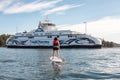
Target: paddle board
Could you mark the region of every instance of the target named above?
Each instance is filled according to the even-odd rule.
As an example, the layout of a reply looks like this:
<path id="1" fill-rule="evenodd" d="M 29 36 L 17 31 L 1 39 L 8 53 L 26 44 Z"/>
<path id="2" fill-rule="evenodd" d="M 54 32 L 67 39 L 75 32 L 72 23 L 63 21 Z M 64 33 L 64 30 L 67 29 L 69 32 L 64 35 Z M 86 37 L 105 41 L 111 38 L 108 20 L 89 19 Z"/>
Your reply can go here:
<path id="1" fill-rule="evenodd" d="M 51 55 L 50 60 L 53 62 L 57 62 L 61 63 L 62 61 L 62 59 L 55 56 L 54 57 L 52 56 Z"/>

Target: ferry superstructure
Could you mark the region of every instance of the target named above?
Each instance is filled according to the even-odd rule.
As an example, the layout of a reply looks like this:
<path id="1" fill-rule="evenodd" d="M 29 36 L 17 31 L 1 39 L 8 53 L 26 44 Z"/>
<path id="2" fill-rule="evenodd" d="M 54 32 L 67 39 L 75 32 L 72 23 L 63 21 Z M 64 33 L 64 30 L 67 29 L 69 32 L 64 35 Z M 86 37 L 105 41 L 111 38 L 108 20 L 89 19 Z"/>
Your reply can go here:
<path id="1" fill-rule="evenodd" d="M 100 39 L 94 37 L 86 34 L 81 34 L 81 33 L 69 30 L 57 30 L 56 25 L 51 21 L 47 18 L 46 17 L 45 21 L 41 22 L 40 21 L 37 29 L 30 32 L 17 33 L 13 36 L 11 36 L 7 39 L 6 44 L 7 47 L 10 48 L 52 48 L 53 46 L 53 41 L 54 37 L 56 37 L 57 36 L 60 42 L 61 48 L 101 48 L 102 44 Z"/>

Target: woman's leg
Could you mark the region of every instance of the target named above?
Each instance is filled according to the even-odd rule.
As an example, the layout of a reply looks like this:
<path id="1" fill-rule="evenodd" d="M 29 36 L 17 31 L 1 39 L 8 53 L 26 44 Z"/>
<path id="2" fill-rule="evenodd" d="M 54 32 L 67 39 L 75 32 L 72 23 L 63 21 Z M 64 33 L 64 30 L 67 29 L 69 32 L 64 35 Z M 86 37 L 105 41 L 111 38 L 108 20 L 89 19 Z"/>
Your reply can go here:
<path id="1" fill-rule="evenodd" d="M 55 50 L 53 50 L 53 54 L 52 55 L 54 59 L 55 54 Z"/>
<path id="2" fill-rule="evenodd" d="M 57 51 L 57 57 L 60 57 L 59 48 Z"/>

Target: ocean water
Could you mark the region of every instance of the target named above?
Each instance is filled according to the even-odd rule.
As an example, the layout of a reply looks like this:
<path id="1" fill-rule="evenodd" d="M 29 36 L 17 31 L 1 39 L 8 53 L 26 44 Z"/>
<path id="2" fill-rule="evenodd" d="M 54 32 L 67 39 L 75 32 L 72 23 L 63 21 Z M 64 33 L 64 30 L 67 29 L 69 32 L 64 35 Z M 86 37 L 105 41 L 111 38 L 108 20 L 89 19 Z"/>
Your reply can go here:
<path id="1" fill-rule="evenodd" d="M 60 55 L 63 60 L 63 63 L 52 63 L 49 58 L 52 54 L 52 49 L 18 49 L 4 48 L 0 48 L 0 80 L 120 80 L 120 48 L 111 48 L 93 49 L 61 49 L 60 51 Z"/>

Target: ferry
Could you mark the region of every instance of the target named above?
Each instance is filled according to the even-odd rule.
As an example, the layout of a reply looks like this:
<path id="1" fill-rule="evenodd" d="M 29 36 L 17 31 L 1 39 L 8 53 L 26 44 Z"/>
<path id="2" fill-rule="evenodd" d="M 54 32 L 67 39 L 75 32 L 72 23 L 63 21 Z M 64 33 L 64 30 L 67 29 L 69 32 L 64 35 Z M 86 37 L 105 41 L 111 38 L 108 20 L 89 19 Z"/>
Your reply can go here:
<path id="1" fill-rule="evenodd" d="M 82 33 L 70 30 L 58 30 L 55 23 L 50 20 L 47 17 L 43 22 L 39 22 L 38 28 L 29 32 L 25 32 L 27 31 L 21 33 L 17 33 L 14 35 L 9 37 L 6 42 L 6 46 L 9 48 L 52 48 L 53 46 L 53 40 L 55 37 L 59 37 L 58 38 L 60 42 L 60 47 L 63 48 L 101 48 L 102 44 L 100 39 L 87 34 L 82 34 Z"/>

